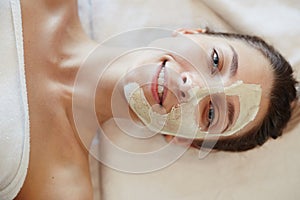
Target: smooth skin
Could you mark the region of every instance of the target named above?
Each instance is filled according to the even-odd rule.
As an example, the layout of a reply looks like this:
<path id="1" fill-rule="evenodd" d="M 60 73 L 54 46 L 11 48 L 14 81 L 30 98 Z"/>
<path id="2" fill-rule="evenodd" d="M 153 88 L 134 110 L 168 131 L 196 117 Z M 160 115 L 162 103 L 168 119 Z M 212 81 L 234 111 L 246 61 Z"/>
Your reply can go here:
<path id="1" fill-rule="evenodd" d="M 24 200 L 39 199 L 48 200 L 71 199 L 86 200 L 93 199 L 93 193 L 89 169 L 88 152 L 79 138 L 73 121 L 72 104 L 73 87 L 78 69 L 88 53 L 98 45 L 87 37 L 81 26 L 78 16 L 77 0 L 21 0 L 23 26 L 25 67 L 28 94 L 30 123 L 30 158 L 28 172 L 24 185 L 16 199 Z M 229 79 L 225 70 L 223 74 L 225 85 L 230 84 L 236 80 L 242 80 L 246 83 L 256 83 L 262 86 L 263 94 L 269 94 L 272 78 L 269 67 L 267 61 L 258 51 L 252 49 L 240 41 L 232 41 L 191 34 L 190 37 L 203 46 L 204 49 L 208 48 L 212 41 L 215 45 L 229 43 L 237 50 L 239 57 L 239 70 L 236 76 Z M 117 63 L 104 74 L 106 85 L 99 85 L 96 98 L 96 111 L 100 125 L 112 117 L 110 105 L 112 91 L 119 77 L 133 67 L 138 66 L 134 57 L 125 62 Z M 268 104 L 268 95 L 261 100 L 261 108 L 255 121 L 251 122 L 240 134 L 250 128 L 264 117 Z M 191 70 L 184 70 L 189 66 L 184 66 L 171 56 L 169 61 L 172 65 L 172 69 L 180 74 L 184 72 L 188 75 L 192 74 Z M 143 62 L 161 62 L 161 58 L 167 55 L 156 55 L 152 57 L 138 57 Z M 170 92 L 163 105 L 168 109 L 178 102 Z M 152 95 L 147 88 L 143 88 L 150 103 L 156 103 Z M 224 50 L 224 56 L 229 58 L 225 62 L 231 57 L 230 51 Z M 196 77 L 192 76 L 193 83 L 198 84 Z M 123 70 L 119 70 L 122 63 Z M 147 76 L 147 74 L 140 74 L 140 76 Z"/>
<path id="2" fill-rule="evenodd" d="M 23 188 L 16 199 L 29 200 L 34 199 L 57 200 L 62 199 L 87 200 L 93 198 L 93 194 L 90 175 L 89 172 L 88 153 L 80 142 L 72 124 L 72 112 L 71 108 L 72 100 L 72 89 L 75 77 L 80 64 L 84 57 L 95 45 L 85 34 L 82 29 L 77 14 L 77 1 L 47 0 L 23 0 L 21 3 L 23 26 L 25 66 L 29 105 L 30 127 L 30 158 L 28 172 Z"/>

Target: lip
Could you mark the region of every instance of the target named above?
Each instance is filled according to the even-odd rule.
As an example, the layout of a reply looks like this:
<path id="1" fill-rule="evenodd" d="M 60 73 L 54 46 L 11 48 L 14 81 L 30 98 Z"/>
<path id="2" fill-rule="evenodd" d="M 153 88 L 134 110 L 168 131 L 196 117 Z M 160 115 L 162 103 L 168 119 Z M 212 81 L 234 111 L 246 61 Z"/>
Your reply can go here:
<path id="1" fill-rule="evenodd" d="M 155 100 L 158 104 L 163 105 L 163 103 L 166 97 L 167 91 L 167 80 L 166 65 L 166 61 L 165 61 L 161 63 L 156 71 L 156 72 L 153 78 L 151 86 L 151 91 L 153 96 Z M 159 97 L 158 92 L 158 80 L 159 74 L 164 67 L 164 89 L 162 98 Z"/>

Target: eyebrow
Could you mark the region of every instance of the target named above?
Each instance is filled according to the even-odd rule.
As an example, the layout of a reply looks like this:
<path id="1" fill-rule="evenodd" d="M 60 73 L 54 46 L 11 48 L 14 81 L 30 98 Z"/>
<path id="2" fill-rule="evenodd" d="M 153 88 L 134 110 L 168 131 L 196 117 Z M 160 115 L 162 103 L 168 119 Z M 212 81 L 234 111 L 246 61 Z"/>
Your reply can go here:
<path id="1" fill-rule="evenodd" d="M 238 68 L 238 56 L 234 48 L 230 45 L 229 44 L 230 50 L 231 48 L 233 54 L 231 62 L 230 71 L 230 77 L 232 77 L 236 75 Z"/>

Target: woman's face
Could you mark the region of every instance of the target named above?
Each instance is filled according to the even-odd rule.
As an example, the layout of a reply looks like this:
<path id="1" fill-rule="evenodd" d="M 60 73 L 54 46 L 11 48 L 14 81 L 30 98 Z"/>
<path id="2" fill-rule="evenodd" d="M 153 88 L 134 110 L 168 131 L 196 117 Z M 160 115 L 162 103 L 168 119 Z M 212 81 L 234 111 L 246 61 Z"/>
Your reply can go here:
<path id="1" fill-rule="evenodd" d="M 128 82 L 136 82 L 143 91 L 146 99 L 151 106 L 159 105 L 156 112 L 166 113 L 170 113 L 173 108 L 188 101 L 189 92 L 193 88 L 197 87 L 201 89 L 217 86 L 218 87 L 229 88 L 238 81 L 243 81 L 244 84 L 251 84 L 258 85 L 261 89 L 261 97 L 257 97 L 259 100 L 259 109 L 253 121 L 249 120 L 245 126 L 229 137 L 235 137 L 246 132 L 262 121 L 267 112 L 269 101 L 269 95 L 273 81 L 273 77 L 271 67 L 267 59 L 257 50 L 251 47 L 241 40 L 235 39 L 227 39 L 219 37 L 202 34 L 184 35 L 196 45 L 194 46 L 179 42 L 178 37 L 170 38 L 164 43 L 169 45 L 168 47 L 174 48 L 176 53 L 172 51 L 164 51 L 152 49 L 146 50 L 133 56 L 136 60 L 135 64 L 128 71 L 128 75 L 126 78 Z M 197 112 L 194 118 L 198 126 L 202 131 L 206 131 L 212 126 L 218 127 L 218 129 L 222 134 L 234 127 L 240 115 L 241 110 L 245 112 L 241 107 L 243 104 L 242 99 L 237 95 L 217 94 L 203 96 L 197 104 Z M 218 103 L 227 105 L 228 112 L 221 109 Z M 162 45 L 165 41 L 161 40 L 153 43 Z M 193 64 L 186 60 L 192 60 Z"/>

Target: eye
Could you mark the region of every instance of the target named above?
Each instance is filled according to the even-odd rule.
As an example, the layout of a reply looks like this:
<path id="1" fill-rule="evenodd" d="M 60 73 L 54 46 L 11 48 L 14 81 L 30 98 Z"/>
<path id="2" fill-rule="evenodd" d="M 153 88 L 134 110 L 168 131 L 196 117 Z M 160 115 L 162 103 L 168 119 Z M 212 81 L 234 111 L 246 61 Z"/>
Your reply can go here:
<path id="1" fill-rule="evenodd" d="M 209 103 L 209 109 L 207 114 L 208 116 L 207 115 L 208 122 L 208 126 L 206 127 L 208 127 L 213 123 L 215 116 L 215 110 L 213 105 L 211 101 Z"/>
<path id="2" fill-rule="evenodd" d="M 215 68 L 219 68 L 219 56 L 216 50 L 214 48 L 212 56 L 213 63 L 213 67 Z"/>
<path id="3" fill-rule="evenodd" d="M 214 48 L 211 56 L 212 60 L 212 71 L 211 73 L 213 74 L 217 72 L 219 69 L 220 71 L 220 66 L 218 65 L 220 65 L 219 61 L 220 62 L 218 53 Z"/>

